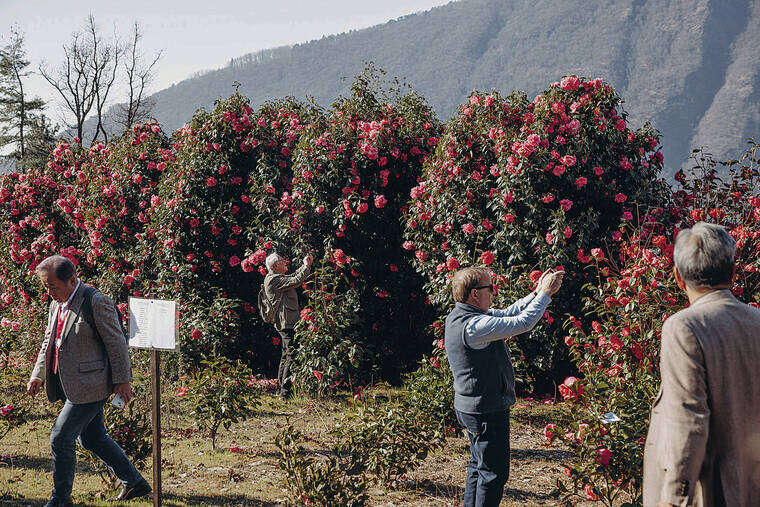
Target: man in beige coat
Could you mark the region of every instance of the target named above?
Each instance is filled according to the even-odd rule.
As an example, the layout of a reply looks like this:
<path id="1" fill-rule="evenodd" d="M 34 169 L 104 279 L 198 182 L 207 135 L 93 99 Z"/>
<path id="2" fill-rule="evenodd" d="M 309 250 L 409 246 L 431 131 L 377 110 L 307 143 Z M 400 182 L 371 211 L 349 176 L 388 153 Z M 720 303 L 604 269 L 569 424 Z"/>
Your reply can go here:
<path id="1" fill-rule="evenodd" d="M 313 258 L 310 253 L 304 258 L 301 267 L 292 274 L 288 275 L 287 261 L 276 253 L 272 253 L 265 260 L 268 272 L 264 280 L 264 291 L 272 306 L 277 309 L 274 325 L 280 336 L 282 349 L 282 353 L 278 371 L 279 395 L 284 398 L 289 397 L 291 384 L 289 370 L 292 360 L 292 341 L 294 337 L 294 328 L 300 317 L 300 309 L 296 288 L 300 287 L 309 275 Z"/>
<path id="2" fill-rule="evenodd" d="M 701 222 L 678 233 L 674 250 L 675 276 L 678 285 L 688 295 L 690 306 L 667 319 L 663 326 L 661 350 L 661 386 L 653 406 L 644 455 L 644 506 L 688 505 L 709 506 L 717 505 L 744 506 L 760 505 L 760 325 L 760 311 L 737 301 L 730 291 L 734 270 L 735 242 L 723 227 Z"/>
<path id="3" fill-rule="evenodd" d="M 72 262 L 61 256 L 51 256 L 42 261 L 36 270 L 43 286 L 51 299 L 45 336 L 26 390 L 34 397 L 45 384 L 46 395 L 51 402 L 64 401 L 64 405 L 51 430 L 50 439 L 53 461 L 53 476 L 54 488 L 47 506 L 70 506 L 76 459 L 75 446 L 76 440 L 103 460 L 122 482 L 124 487 L 118 499 L 125 500 L 147 495 L 152 489 L 120 448 L 105 431 L 103 407 L 111 394 L 116 393 L 127 403 L 132 396 L 131 382 L 132 377 L 128 347 L 113 302 L 99 291 L 84 284 L 78 279 Z M 91 308 L 91 312 L 85 311 L 86 304 Z"/>

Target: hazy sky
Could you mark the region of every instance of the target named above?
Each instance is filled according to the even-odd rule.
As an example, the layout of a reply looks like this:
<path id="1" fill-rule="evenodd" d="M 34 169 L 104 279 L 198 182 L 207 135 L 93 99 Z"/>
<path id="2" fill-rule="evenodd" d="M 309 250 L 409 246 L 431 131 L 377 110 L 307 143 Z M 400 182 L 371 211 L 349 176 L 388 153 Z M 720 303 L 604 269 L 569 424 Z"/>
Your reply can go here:
<path id="1" fill-rule="evenodd" d="M 448 0 L 384 0 L 380 1 L 350 0 L 282 0 L 272 1 L 250 0 L 218 0 L 214 1 L 176 0 L 85 1 L 81 0 L 0 0 L 0 35 L 5 41 L 11 26 L 16 23 L 24 33 L 27 55 L 34 69 L 44 60 L 53 66 L 62 60 L 62 45 L 70 40 L 72 33 L 82 28 L 89 13 L 93 14 L 103 35 L 111 35 L 115 29 L 122 37 L 127 37 L 135 20 L 144 28 L 143 51 L 147 55 L 163 50 L 151 91 L 157 91 L 183 79 L 196 71 L 221 67 L 231 58 L 262 49 L 309 41 L 323 36 L 376 25 L 398 17 L 448 3 Z M 49 101 L 58 101 L 54 91 L 38 76 L 32 76 L 29 83 L 31 91 Z"/>

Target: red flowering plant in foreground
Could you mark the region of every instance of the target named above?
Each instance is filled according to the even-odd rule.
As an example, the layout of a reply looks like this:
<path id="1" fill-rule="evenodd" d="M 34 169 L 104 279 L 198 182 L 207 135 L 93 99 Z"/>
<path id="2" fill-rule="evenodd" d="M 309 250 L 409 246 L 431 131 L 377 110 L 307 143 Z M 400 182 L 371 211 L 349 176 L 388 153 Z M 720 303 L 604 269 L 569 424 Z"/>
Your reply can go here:
<path id="1" fill-rule="evenodd" d="M 280 204 L 288 199 L 292 189 L 291 154 L 305 125 L 306 107 L 290 99 L 269 103 L 254 111 L 245 97 L 236 92 L 230 98 L 217 101 L 212 112 L 198 111 L 192 120 L 176 132 L 172 139 L 176 162 L 169 166 L 151 213 L 158 262 L 164 266 L 160 278 L 167 291 L 183 301 L 183 309 L 193 326 L 184 326 L 183 343 L 188 356 L 196 363 L 212 352 L 241 358 L 273 373 L 277 368 L 276 352 L 270 339 L 271 328 L 261 322 L 256 309 L 256 297 L 265 273 L 264 260 L 275 248 L 286 257 L 293 243 L 288 228 L 279 227 L 288 211 Z M 214 319 L 220 318 L 226 323 L 219 329 Z M 208 312 L 207 307 L 218 307 L 216 312 Z"/>
<path id="2" fill-rule="evenodd" d="M 633 218 L 637 203 L 644 205 L 660 201 L 663 185 L 656 179 L 662 164 L 658 134 L 647 125 L 635 131 L 628 127 L 618 94 L 600 80 L 588 80 L 570 76 L 546 89 L 531 102 L 520 92 L 504 98 L 497 93 L 473 93 L 449 122 L 435 154 L 426 164 L 423 180 L 411 191 L 412 203 L 407 215 L 404 247 L 414 256 L 417 268 L 426 276 L 428 296 L 444 316 L 452 303 L 449 281 L 454 270 L 469 265 L 488 265 L 497 275 L 494 281 L 499 290 L 493 305 L 500 307 L 530 292 L 542 271 L 554 267 L 568 271 L 561 291 L 555 296 L 548 317 L 532 332 L 510 341 L 518 382 L 527 387 L 539 380 L 546 389 L 565 354 L 558 344 L 561 322 L 555 317 L 579 309 L 579 291 L 585 282 L 583 260 L 601 239 L 613 240 L 619 238 L 618 226 Z M 442 326 L 437 326 L 435 336 L 442 339 Z"/>
<path id="3" fill-rule="evenodd" d="M 404 255 L 399 218 L 410 190 L 417 182 L 424 161 L 437 142 L 441 127 L 423 98 L 414 93 L 382 92 L 371 68 L 356 78 L 349 96 L 337 100 L 323 118 L 305 130 L 296 150 L 291 208 L 295 213 L 300 241 L 315 251 L 320 269 L 308 284 L 309 308 L 317 329 L 325 329 L 326 321 L 337 327 L 329 334 L 315 333 L 309 325 L 299 326 L 296 377 L 305 385 L 312 385 L 317 378 L 312 372 L 321 371 L 320 385 L 329 386 L 350 380 L 337 372 L 348 370 L 325 366 L 326 351 L 341 350 L 341 364 L 348 364 L 351 357 L 356 361 L 360 378 L 369 380 L 370 374 L 379 371 L 381 378 L 393 380 L 413 363 L 425 346 L 426 312 L 421 280 Z M 339 323 L 335 319 L 346 312 L 351 316 Z M 335 312 L 335 304 L 348 307 Z"/>
<path id="4" fill-rule="evenodd" d="M 571 316 L 567 322 L 568 332 L 565 341 L 582 378 L 568 378 L 558 390 L 572 406 L 573 422 L 565 425 L 551 424 L 544 430 L 548 442 L 563 440 L 575 450 L 575 458 L 566 465 L 567 481 L 558 485 L 567 495 L 599 500 L 610 506 L 624 500 L 635 503 L 641 502 L 641 481 L 643 453 L 651 405 L 660 383 L 659 356 L 662 323 L 666 318 L 687 305 L 687 298 L 677 287 L 672 276 L 673 239 L 679 230 L 703 219 L 726 226 L 737 242 L 737 275 L 731 290 L 741 300 L 758 307 L 760 278 L 757 274 L 760 232 L 759 161 L 760 150 L 753 144 L 740 160 L 720 164 L 704 153 L 696 156 L 697 167 L 687 176 L 681 173 L 676 176 L 681 188 L 674 192 L 672 203 L 664 209 L 652 209 L 639 227 L 626 230 L 623 241 L 610 250 L 600 249 L 589 260 L 588 269 L 593 275 L 584 309 L 588 319 L 583 321 Z M 621 420 L 604 422 L 600 418 L 611 412 Z"/>

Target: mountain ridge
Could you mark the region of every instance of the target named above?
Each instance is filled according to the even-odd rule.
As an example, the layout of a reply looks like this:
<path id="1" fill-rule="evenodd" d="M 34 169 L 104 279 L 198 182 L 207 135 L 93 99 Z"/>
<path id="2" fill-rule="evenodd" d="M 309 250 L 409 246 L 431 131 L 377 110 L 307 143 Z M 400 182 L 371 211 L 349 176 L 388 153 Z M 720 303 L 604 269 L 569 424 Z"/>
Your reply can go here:
<path id="1" fill-rule="evenodd" d="M 530 97 L 566 74 L 600 77 L 611 84 L 626 101 L 625 108 L 635 126 L 648 120 L 661 131 L 669 177 L 686 162 L 693 147 L 706 146 L 718 157 L 730 157 L 742 149 L 745 139 L 760 134 L 760 52 L 755 50 L 760 44 L 760 0 L 600 0 L 592 4 L 581 0 L 569 0 L 559 3 L 548 0 L 461 0 L 369 27 L 290 46 L 283 46 L 231 58 L 228 66 L 182 81 L 152 95 L 156 103 L 153 116 L 170 132 L 188 121 L 198 107 L 210 107 L 215 99 L 232 93 L 235 80 L 254 107 L 274 98 L 289 96 L 303 99 L 308 95 L 324 107 L 349 90 L 351 76 L 358 74 L 369 60 L 392 76 L 402 78 L 427 99 L 442 120 L 449 118 L 472 90 L 525 91 Z"/>

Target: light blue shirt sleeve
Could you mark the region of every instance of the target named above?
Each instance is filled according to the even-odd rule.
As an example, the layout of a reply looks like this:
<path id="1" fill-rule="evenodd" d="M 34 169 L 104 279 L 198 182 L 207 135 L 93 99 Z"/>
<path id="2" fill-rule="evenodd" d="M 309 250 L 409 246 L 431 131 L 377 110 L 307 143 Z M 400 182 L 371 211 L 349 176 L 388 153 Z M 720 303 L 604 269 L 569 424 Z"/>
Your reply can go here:
<path id="1" fill-rule="evenodd" d="M 519 300 L 505 310 L 491 310 L 486 314 L 474 317 L 466 325 L 464 331 L 466 345 L 476 349 L 482 349 L 488 346 L 491 342 L 508 338 L 531 330 L 538 322 L 543 315 L 548 305 L 551 301 L 551 297 L 543 293 L 537 295 L 533 294 Z"/>
<path id="2" fill-rule="evenodd" d="M 497 317 L 505 317 L 519 315 L 538 294 L 535 290 L 527 296 L 515 302 L 505 309 L 489 309 L 488 314 Z"/>

